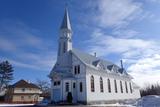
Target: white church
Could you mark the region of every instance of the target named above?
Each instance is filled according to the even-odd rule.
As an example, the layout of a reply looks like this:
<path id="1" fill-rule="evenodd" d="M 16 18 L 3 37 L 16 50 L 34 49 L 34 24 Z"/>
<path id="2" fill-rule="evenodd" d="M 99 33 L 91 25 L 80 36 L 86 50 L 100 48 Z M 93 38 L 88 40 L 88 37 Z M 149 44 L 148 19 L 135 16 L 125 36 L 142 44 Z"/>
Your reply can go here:
<path id="1" fill-rule="evenodd" d="M 49 75 L 49 76 L 51 80 L 51 100 L 54 102 L 64 102 L 67 100 L 67 96 L 69 92 L 72 93 L 73 100 L 71 101 L 74 103 L 92 104 L 97 103 L 106 103 L 125 100 L 134 99 L 140 98 L 140 93 L 139 88 L 136 84 L 132 82 L 133 77 L 129 75 L 123 67 L 123 66 L 120 67 L 109 61 L 104 60 L 99 58 L 94 55 L 91 55 L 73 48 L 72 43 L 72 29 L 69 16 L 68 11 L 66 8 L 62 24 L 60 28 L 60 31 L 58 45 L 58 50 L 57 61 Z"/>

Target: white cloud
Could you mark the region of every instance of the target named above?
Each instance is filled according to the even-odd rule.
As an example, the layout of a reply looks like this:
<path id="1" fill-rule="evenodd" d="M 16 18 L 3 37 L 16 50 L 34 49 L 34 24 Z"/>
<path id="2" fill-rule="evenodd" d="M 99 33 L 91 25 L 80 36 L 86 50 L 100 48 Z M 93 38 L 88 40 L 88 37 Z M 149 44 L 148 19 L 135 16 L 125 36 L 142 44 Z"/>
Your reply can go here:
<path id="1" fill-rule="evenodd" d="M 11 41 L 10 41 L 6 39 L 1 37 L 0 40 L 0 49 L 4 51 L 15 51 L 16 49 L 15 43 L 14 45 Z"/>
<path id="2" fill-rule="evenodd" d="M 99 30 L 96 30 L 92 35 L 90 40 L 87 42 L 90 44 L 88 49 L 90 49 L 89 51 L 92 53 L 97 52 L 98 57 L 99 56 L 103 56 L 112 55 L 112 58 L 114 53 L 116 56 L 120 56 L 123 60 L 124 58 L 124 63 L 128 65 L 128 67 L 127 69 L 130 73 L 135 79 L 137 84 L 141 86 L 147 81 L 152 83 L 155 82 L 159 81 L 160 73 L 160 48 L 160 44 L 158 41 L 154 40 L 149 40 L 134 38 L 120 38 L 120 36 L 116 37 L 110 36 L 111 35 L 106 35 L 103 31 Z M 142 77 L 142 78 L 139 77 L 143 76 Z M 142 82 L 137 82 L 140 81 Z"/>
<path id="3" fill-rule="evenodd" d="M 141 34 L 139 33 L 141 32 L 134 31 L 136 30 L 126 29 L 120 29 L 116 30 L 116 29 L 111 33 L 116 36 L 120 36 L 122 38 L 129 38 L 134 37 Z"/>
<path id="4" fill-rule="evenodd" d="M 156 45 L 156 42 L 149 40 L 151 41 L 147 41 L 142 39 L 137 39 L 125 38 L 115 37 L 108 35 L 107 35 L 103 32 L 100 30 L 95 30 L 97 31 L 93 32 L 91 40 L 89 40 L 89 43 L 91 43 L 91 45 L 89 49 L 90 49 L 90 52 L 97 52 L 99 56 L 103 56 L 107 54 L 114 53 L 121 53 L 128 52 L 134 49 L 134 51 L 137 51 L 144 50 L 149 47 L 150 48 L 154 48 L 154 45 Z"/>
<path id="5" fill-rule="evenodd" d="M 4 21 L 2 25 L 0 27 L 1 28 L 0 31 L 0 52 L 3 52 L 8 54 L 3 54 L 0 56 L 1 60 L 8 60 L 16 66 L 25 68 L 29 68 L 39 70 L 47 70 L 51 69 L 54 63 L 56 58 L 55 57 L 56 53 L 55 52 L 51 50 L 52 51 L 47 50 L 53 45 L 50 42 L 50 40 L 47 40 L 47 42 L 44 42 L 45 39 L 40 38 L 39 33 L 39 31 L 29 27 L 23 23 L 21 22 L 16 22 Z M 9 27 L 5 27 L 9 25 L 10 25 Z"/>
<path id="6" fill-rule="evenodd" d="M 98 23 L 99 24 L 103 27 L 110 26 L 108 27 L 115 26 L 120 26 L 125 25 L 129 23 L 129 21 L 133 20 L 135 17 L 139 16 L 142 12 L 141 3 L 133 1 L 134 0 L 98 0 L 97 7 L 98 5 L 98 11 L 95 17 Z"/>
<path id="7" fill-rule="evenodd" d="M 32 57 L 28 56 L 22 56 L 22 54 L 19 55 L 24 58 L 19 60 L 17 59 L 12 59 L 8 57 L 4 58 L 6 57 L 0 57 L 2 61 L 3 60 L 8 60 L 12 65 L 14 67 L 26 68 L 31 69 L 42 71 L 47 71 L 49 72 L 53 66 L 53 65 L 55 62 L 55 58 L 53 56 L 49 55 L 50 56 L 43 56 L 34 54 L 36 55 L 35 57 L 31 56 Z M 28 53 L 26 53 L 26 55 L 31 55 Z"/>
<path id="8" fill-rule="evenodd" d="M 146 0 L 147 2 L 156 3 L 160 3 L 160 0 Z"/>

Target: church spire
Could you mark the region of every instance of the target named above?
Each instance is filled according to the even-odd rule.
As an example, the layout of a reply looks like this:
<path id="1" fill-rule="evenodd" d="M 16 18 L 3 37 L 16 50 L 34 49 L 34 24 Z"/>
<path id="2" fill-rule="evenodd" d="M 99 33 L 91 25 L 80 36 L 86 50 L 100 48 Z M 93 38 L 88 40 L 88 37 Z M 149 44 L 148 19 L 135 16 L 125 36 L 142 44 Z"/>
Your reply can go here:
<path id="1" fill-rule="evenodd" d="M 60 29 L 66 29 L 72 31 L 71 27 L 70 20 L 67 7 L 65 8 L 65 12 L 62 24 L 61 25 Z"/>
<path id="2" fill-rule="evenodd" d="M 62 55 L 70 51 L 71 49 L 72 51 L 72 31 L 69 17 L 67 8 L 65 8 L 65 12 L 63 20 L 60 28 L 59 43 L 59 48 L 58 55 L 59 57 L 64 56 Z"/>

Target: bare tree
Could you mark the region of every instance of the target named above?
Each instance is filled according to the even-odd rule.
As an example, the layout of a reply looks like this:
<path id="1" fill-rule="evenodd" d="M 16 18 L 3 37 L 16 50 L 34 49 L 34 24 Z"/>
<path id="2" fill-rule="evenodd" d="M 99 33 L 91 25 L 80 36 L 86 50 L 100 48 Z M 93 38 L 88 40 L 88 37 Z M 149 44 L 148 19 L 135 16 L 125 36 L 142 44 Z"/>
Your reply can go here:
<path id="1" fill-rule="evenodd" d="M 142 89 L 141 90 L 141 96 L 152 95 L 160 95 L 160 84 L 156 83 L 158 84 L 154 84 L 150 85 L 151 84 L 146 85 L 146 87 Z"/>
<path id="2" fill-rule="evenodd" d="M 45 80 L 43 80 L 37 79 L 35 84 L 40 88 L 42 92 L 42 96 L 48 98 L 50 97 L 50 90 L 51 90 L 50 86 L 51 86 L 49 81 Z"/>

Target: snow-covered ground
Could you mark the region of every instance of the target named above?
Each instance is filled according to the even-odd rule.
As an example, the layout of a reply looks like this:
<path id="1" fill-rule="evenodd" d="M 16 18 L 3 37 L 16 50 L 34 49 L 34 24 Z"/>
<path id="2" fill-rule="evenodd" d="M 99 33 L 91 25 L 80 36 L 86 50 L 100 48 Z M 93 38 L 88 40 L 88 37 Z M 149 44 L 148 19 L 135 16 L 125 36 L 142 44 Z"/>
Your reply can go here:
<path id="1" fill-rule="evenodd" d="M 90 105 L 92 106 L 101 107 L 99 106 L 106 107 L 116 107 L 114 106 L 119 107 L 123 107 L 121 106 L 126 107 L 160 107 L 160 96 L 152 95 L 148 95 L 150 96 L 146 96 L 141 98 L 137 100 L 130 101 L 126 101 L 114 104 L 104 104 L 94 105 Z"/>
<path id="2" fill-rule="evenodd" d="M 136 107 L 129 104 L 123 104 L 117 103 L 115 104 L 103 104 L 91 105 L 93 107 L 123 107 L 121 106 L 126 107 Z"/>
<path id="3" fill-rule="evenodd" d="M 0 104 L 0 107 L 3 107 L 8 106 L 6 107 L 11 106 L 11 107 L 14 106 L 26 106 L 35 105 L 33 104 Z"/>
<path id="4" fill-rule="evenodd" d="M 143 97 L 137 101 L 137 103 L 138 107 L 160 107 L 160 96 L 152 95 L 148 96 Z"/>
<path id="5" fill-rule="evenodd" d="M 91 105 L 89 106 L 98 107 L 160 107 L 160 96 L 152 95 L 148 95 L 150 96 L 146 96 L 141 98 L 137 100 L 127 101 L 121 102 L 114 104 L 101 104 Z M 25 106 L 34 105 L 32 104 L 0 104 L 0 107 L 3 107 L 8 106 L 6 107 L 11 106 Z"/>

